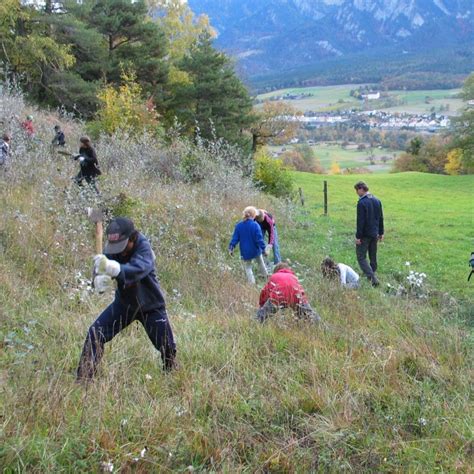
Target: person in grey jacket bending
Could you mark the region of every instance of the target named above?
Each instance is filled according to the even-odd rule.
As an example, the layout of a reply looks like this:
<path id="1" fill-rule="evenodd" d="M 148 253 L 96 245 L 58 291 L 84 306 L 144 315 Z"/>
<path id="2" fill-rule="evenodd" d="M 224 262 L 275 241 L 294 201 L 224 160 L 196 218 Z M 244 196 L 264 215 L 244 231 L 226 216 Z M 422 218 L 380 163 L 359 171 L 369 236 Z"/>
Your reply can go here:
<path id="1" fill-rule="evenodd" d="M 132 221 L 126 218 L 118 217 L 111 222 L 107 229 L 107 244 L 104 250 L 105 255 L 97 255 L 94 259 L 94 273 L 101 276 L 106 275 L 117 280 L 117 288 L 114 301 L 110 304 L 90 327 L 87 334 L 77 372 L 78 381 L 89 380 L 94 376 L 104 351 L 104 345 L 111 340 L 123 329 L 136 320 L 140 321 L 156 349 L 160 351 L 164 370 L 168 371 L 175 368 L 176 347 L 172 330 L 167 315 L 164 297 L 155 274 L 155 256 L 147 239 L 135 229 Z"/>

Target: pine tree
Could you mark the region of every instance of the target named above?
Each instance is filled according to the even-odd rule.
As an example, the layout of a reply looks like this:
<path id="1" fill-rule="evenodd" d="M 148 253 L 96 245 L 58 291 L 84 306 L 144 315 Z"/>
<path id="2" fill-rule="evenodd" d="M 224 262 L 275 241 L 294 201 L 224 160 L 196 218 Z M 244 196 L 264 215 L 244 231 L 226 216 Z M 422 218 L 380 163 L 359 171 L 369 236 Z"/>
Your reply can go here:
<path id="1" fill-rule="evenodd" d="M 251 114 L 252 104 L 248 91 L 236 75 L 230 60 L 226 55 L 214 49 L 209 35 L 205 35 L 191 50 L 181 63 L 180 68 L 188 74 L 191 82 L 177 85 L 173 97 L 169 103 L 171 111 L 189 132 L 199 133 L 201 137 L 208 139 L 216 137 L 225 139 L 231 143 L 243 145 L 249 141 L 244 135 L 244 129 L 248 128 L 252 120 Z"/>
<path id="2" fill-rule="evenodd" d="M 122 71 L 133 69 L 136 75 L 137 80 L 146 94 L 153 97 L 155 101 L 160 101 L 163 93 L 163 87 L 167 79 L 168 67 L 164 59 L 166 52 L 166 40 L 160 27 L 147 16 L 147 8 L 143 0 L 132 2 L 128 0 L 88 0 L 73 9 L 75 15 L 91 28 L 95 29 L 102 37 L 106 44 L 107 58 L 101 68 L 107 83 L 120 84 Z"/>

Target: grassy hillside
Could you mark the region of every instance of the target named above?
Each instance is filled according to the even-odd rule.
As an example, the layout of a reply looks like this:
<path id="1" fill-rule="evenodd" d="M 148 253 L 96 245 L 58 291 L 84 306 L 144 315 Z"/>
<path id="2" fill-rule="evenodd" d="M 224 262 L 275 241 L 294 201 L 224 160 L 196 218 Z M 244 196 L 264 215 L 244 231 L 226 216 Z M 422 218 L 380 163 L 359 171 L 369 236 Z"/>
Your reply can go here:
<path id="1" fill-rule="evenodd" d="M 157 271 L 167 298 L 169 314 L 177 339 L 180 370 L 166 376 L 159 370 L 159 359 L 141 327 L 134 323 L 108 344 L 98 379 L 86 387 L 75 384 L 74 374 L 87 328 L 111 300 L 112 294 L 100 296 L 88 291 L 94 232 L 84 213 L 85 205 L 98 204 L 94 193 L 80 192 L 70 179 L 77 167 L 50 154 L 47 145 L 23 141 L 15 119 L 27 111 L 19 99 L 2 98 L 0 112 L 14 133 L 15 154 L 10 171 L 2 179 L 0 234 L 0 464 L 5 472 L 411 472 L 455 471 L 469 472 L 473 450 L 471 401 L 472 341 L 467 323 L 471 308 L 448 296 L 426 299 L 393 296 L 365 285 L 358 291 L 344 291 L 319 277 L 319 259 L 328 252 L 353 265 L 353 177 L 330 177 L 330 218 L 320 218 L 318 176 L 301 174 L 296 177 L 307 193 L 308 207 L 302 210 L 259 194 L 225 164 L 230 152 L 218 146 L 196 149 L 178 140 L 169 145 L 145 136 L 137 143 L 128 137 L 103 138 L 96 146 L 104 173 L 99 185 L 110 214 L 129 214 L 150 239 L 157 255 Z M 408 174 L 371 177 L 370 186 L 384 201 L 387 218 L 387 241 L 381 248 L 381 277 L 385 284 L 396 267 L 409 259 L 429 275 L 429 282 L 444 283 L 446 274 L 466 276 L 465 240 L 460 236 L 461 214 L 467 210 L 469 180 Z M 226 246 L 243 207 L 251 203 L 273 210 L 279 222 L 283 256 L 290 258 L 323 322 L 318 328 L 284 314 L 261 327 L 253 321 L 259 289 L 247 286 L 238 259 L 227 256 Z M 207 173 L 199 184 L 188 184 L 182 173 L 195 159 Z M 40 140 L 48 144 L 50 124 L 60 119 L 36 113 Z M 81 132 L 81 124 L 63 122 L 71 147 Z M 463 296 L 462 287 L 450 282 L 450 290 Z M 442 236 L 450 236 L 438 252 L 435 248 Z"/>
<path id="2" fill-rule="evenodd" d="M 296 182 L 303 190 L 307 200 L 305 220 L 311 222 L 311 231 L 303 232 L 297 236 L 312 248 L 311 254 L 317 253 L 319 258 L 329 253 L 344 262 L 356 265 L 353 243 L 355 224 L 355 209 L 357 198 L 353 185 L 360 179 L 367 182 L 372 192 L 383 201 L 387 240 L 380 245 L 380 271 L 391 284 L 398 273 L 405 270 L 405 262 L 410 262 L 413 270 L 426 273 L 428 283 L 438 290 L 472 297 L 473 287 L 466 280 L 468 273 L 468 262 L 474 236 L 473 230 L 474 176 L 446 176 L 417 173 L 384 174 L 357 176 L 325 176 L 303 173 L 295 173 Z M 329 216 L 323 217 L 323 180 L 328 180 Z"/>
<path id="3" fill-rule="evenodd" d="M 329 172 L 332 164 L 335 162 L 339 164 L 341 169 L 348 168 L 366 168 L 373 173 L 386 173 L 391 169 L 394 157 L 400 152 L 387 149 L 374 148 L 373 153 L 376 164 L 372 166 L 367 159 L 369 156 L 369 150 L 360 151 L 355 148 L 344 148 L 340 145 L 321 143 L 311 146 L 320 163 L 325 171 Z M 270 146 L 269 150 L 277 152 L 283 148 L 287 149 L 292 147 L 292 144 L 283 146 Z M 388 159 L 385 164 L 381 160 L 382 157 L 387 157 Z"/>

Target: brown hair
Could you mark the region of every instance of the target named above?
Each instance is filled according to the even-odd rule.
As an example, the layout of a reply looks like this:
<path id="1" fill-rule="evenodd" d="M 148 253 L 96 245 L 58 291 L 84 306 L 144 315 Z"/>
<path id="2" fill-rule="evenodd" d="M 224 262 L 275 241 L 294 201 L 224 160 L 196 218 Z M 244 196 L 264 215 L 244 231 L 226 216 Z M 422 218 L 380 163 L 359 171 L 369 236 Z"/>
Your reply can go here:
<path id="1" fill-rule="evenodd" d="M 264 221 L 265 213 L 266 211 L 263 209 L 257 209 L 257 213 L 255 217 L 255 218 L 258 222 L 262 222 Z"/>
<path id="2" fill-rule="evenodd" d="M 90 148 L 92 146 L 90 138 L 87 136 L 82 136 L 79 141 L 85 146 Z"/>
<path id="3" fill-rule="evenodd" d="M 2 137 L 3 140 L 7 142 L 9 142 L 11 139 L 11 137 L 8 133 L 4 133 Z"/>
<path id="4" fill-rule="evenodd" d="M 273 270 L 273 273 L 275 273 L 282 269 L 290 269 L 290 267 L 288 263 L 284 262 L 278 262 L 280 263 L 276 264 Z"/>
<path id="5" fill-rule="evenodd" d="M 354 185 L 354 189 L 358 190 L 359 189 L 363 189 L 366 193 L 369 189 L 369 188 L 365 182 L 361 181 L 359 181 Z"/>
<path id="6" fill-rule="evenodd" d="M 332 258 L 328 257 L 326 257 L 321 264 L 321 271 L 324 277 L 329 278 L 335 278 L 340 276 L 340 271 L 336 263 Z"/>

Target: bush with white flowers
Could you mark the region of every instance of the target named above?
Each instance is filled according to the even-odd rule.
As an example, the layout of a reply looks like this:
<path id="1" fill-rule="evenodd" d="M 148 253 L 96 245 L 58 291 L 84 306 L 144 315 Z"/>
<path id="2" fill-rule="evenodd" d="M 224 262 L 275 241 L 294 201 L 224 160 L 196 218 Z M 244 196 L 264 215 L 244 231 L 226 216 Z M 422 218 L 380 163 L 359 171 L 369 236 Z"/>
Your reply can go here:
<path id="1" fill-rule="evenodd" d="M 408 267 L 408 275 L 400 275 L 398 286 L 387 283 L 387 292 L 399 296 L 411 296 L 422 299 L 427 297 L 429 293 L 426 283 L 427 275 L 423 272 L 419 272 L 411 269 L 411 263 L 407 261 L 404 266 Z"/>

